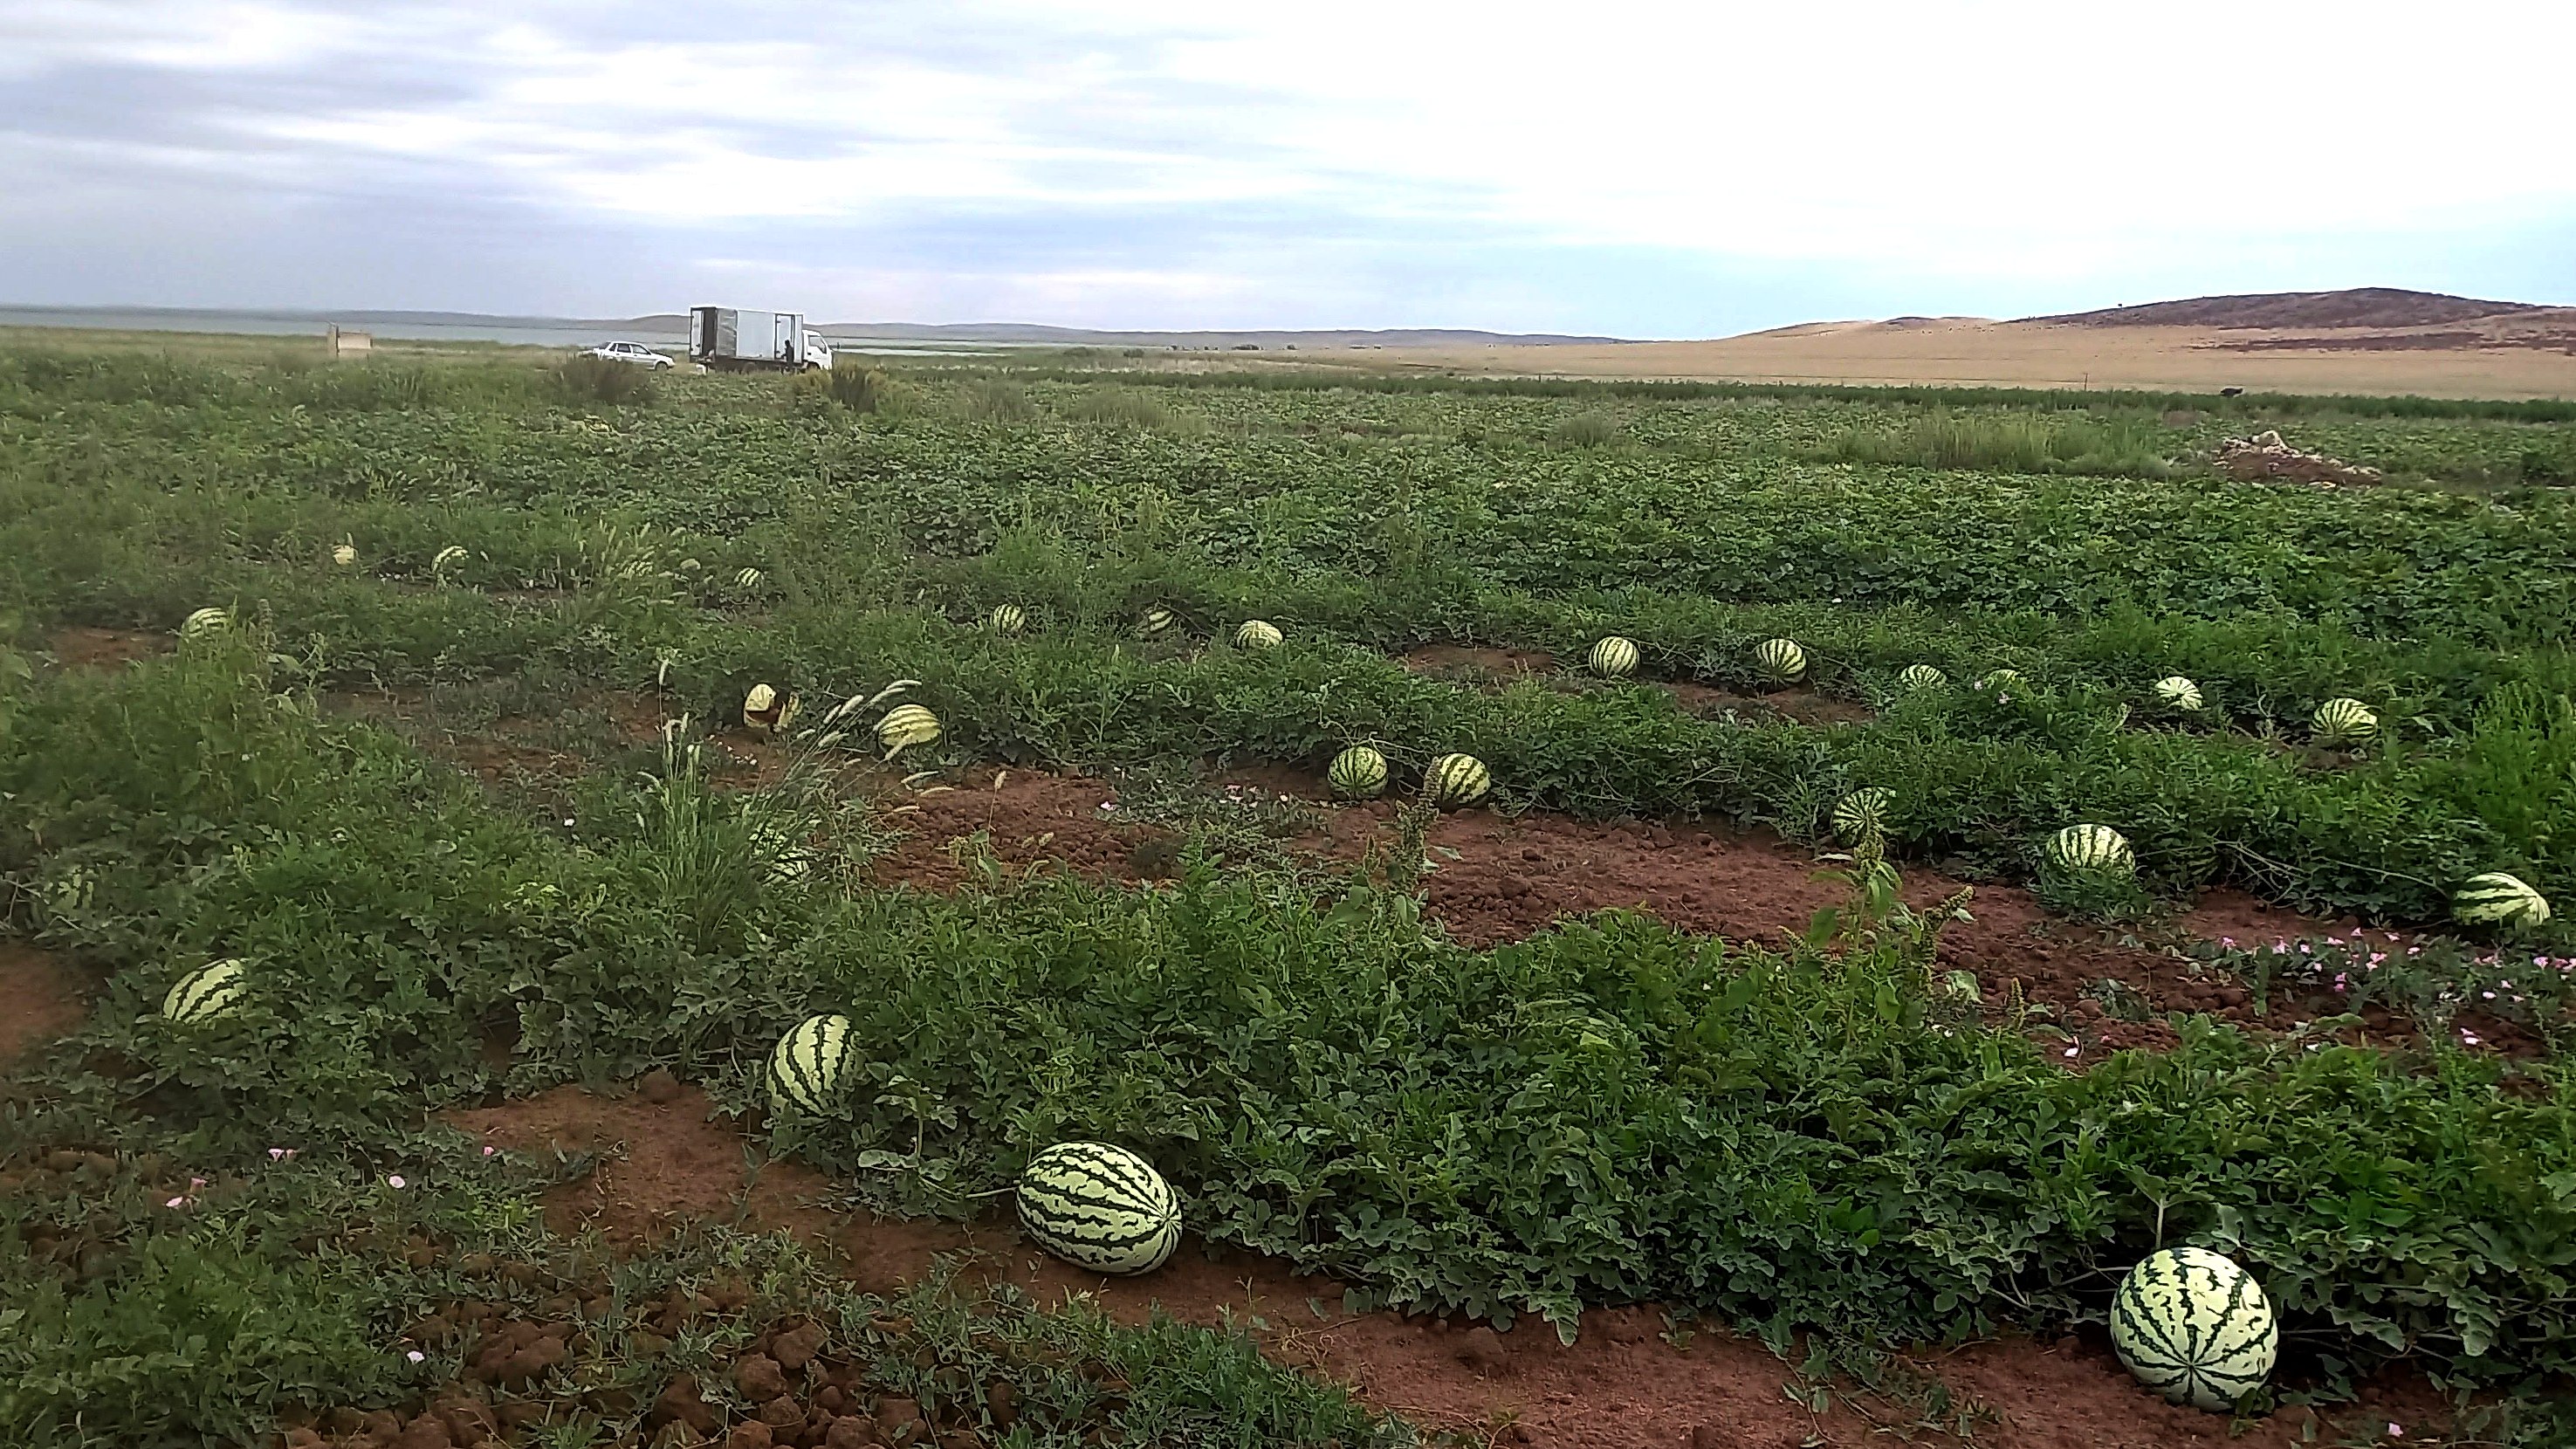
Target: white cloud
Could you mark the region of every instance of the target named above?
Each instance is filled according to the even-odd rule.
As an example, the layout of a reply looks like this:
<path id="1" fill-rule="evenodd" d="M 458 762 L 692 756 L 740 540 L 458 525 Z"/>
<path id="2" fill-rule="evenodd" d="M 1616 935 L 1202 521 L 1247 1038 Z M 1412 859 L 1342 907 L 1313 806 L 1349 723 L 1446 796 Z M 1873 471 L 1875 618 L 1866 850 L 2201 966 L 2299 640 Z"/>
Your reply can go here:
<path id="1" fill-rule="evenodd" d="M 680 251 L 747 260 L 732 239 L 762 225 L 938 235 L 963 253 L 935 285 L 913 257 L 885 268 L 947 299 L 979 286 L 999 305 L 1249 306 L 1299 284 L 1356 298 L 1363 274 L 1419 275 L 1481 251 L 1651 253 L 1727 268 L 1820 267 L 1920 284 L 2113 286 L 2177 271 L 2268 278 L 2397 254 L 2438 254 L 2503 228 L 2560 225 L 2576 213 L 2576 169 L 2553 67 L 2576 49 L 2576 8 L 2468 0 L 2442 8 L 2292 0 L 2070 6 L 2021 0 L 1853 0 L 1833 7 L 1600 0 L 1581 9 L 1347 0 L 1239 7 L 1157 0 L 841 5 L 517 4 L 21 0 L 0 17 L 0 69 L 37 98 L 0 136 L 0 171 L 184 172 L 302 199 L 467 196 L 566 224 L 649 227 Z M 780 255 L 767 265 L 847 274 L 839 258 Z"/>

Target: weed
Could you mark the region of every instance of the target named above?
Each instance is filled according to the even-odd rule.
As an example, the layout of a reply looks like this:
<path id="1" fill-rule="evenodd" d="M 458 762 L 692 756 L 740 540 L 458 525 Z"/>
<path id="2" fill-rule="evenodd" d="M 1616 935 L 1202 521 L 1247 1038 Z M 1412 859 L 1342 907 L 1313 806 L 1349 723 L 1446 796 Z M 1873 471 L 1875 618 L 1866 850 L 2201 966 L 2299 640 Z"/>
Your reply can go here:
<path id="1" fill-rule="evenodd" d="M 581 353 L 560 363 L 553 371 L 554 386 L 566 402 L 638 407 L 652 403 L 658 395 L 658 385 L 651 372 L 641 366 Z"/>

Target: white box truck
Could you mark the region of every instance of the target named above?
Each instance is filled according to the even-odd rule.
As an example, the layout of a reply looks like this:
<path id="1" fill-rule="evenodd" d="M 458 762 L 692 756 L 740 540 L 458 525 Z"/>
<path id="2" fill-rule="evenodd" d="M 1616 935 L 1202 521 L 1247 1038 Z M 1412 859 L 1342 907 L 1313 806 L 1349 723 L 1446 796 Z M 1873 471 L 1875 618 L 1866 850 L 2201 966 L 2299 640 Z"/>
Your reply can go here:
<path id="1" fill-rule="evenodd" d="M 801 314 L 701 306 L 691 308 L 689 356 L 711 370 L 802 369 L 830 369 L 833 363 L 831 350 L 818 333 L 804 326 Z"/>

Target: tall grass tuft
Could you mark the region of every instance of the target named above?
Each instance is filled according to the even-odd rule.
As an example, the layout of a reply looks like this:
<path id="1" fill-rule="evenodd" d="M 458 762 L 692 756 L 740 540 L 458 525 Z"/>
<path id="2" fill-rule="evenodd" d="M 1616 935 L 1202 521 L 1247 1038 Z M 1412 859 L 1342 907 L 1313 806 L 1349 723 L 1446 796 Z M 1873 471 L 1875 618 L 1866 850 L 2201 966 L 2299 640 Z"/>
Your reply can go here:
<path id="1" fill-rule="evenodd" d="M 1617 420 L 1600 411 L 1587 411 L 1562 419 L 1548 431 L 1547 440 L 1552 446 L 1585 450 L 1596 450 L 1615 446 L 1624 440 L 1624 433 Z"/>
<path id="2" fill-rule="evenodd" d="M 556 389 L 565 400 L 578 404 L 648 405 L 658 397 L 658 385 L 650 372 L 634 364 L 583 354 L 567 359 L 553 371 Z"/>
<path id="3" fill-rule="evenodd" d="M 2043 474 L 2120 475 L 2159 479 L 2172 476 L 2176 464 L 2162 453 L 2159 434 L 2142 422 L 2088 415 L 1998 415 L 1936 411 L 1900 428 L 1848 432 L 1831 443 L 1822 454 L 1829 461 Z"/>
<path id="4" fill-rule="evenodd" d="M 1005 379 L 989 378 L 977 382 L 966 391 L 959 403 L 960 412 L 970 420 L 987 422 L 1020 423 L 1033 420 L 1037 414 L 1036 406 L 1020 386 Z"/>
<path id="5" fill-rule="evenodd" d="M 1062 409 L 1069 418 L 1102 425 L 1145 431 L 1190 434 L 1205 430 L 1204 420 L 1195 414 L 1174 412 L 1163 400 L 1147 392 L 1127 388 L 1099 387 L 1083 391 Z"/>

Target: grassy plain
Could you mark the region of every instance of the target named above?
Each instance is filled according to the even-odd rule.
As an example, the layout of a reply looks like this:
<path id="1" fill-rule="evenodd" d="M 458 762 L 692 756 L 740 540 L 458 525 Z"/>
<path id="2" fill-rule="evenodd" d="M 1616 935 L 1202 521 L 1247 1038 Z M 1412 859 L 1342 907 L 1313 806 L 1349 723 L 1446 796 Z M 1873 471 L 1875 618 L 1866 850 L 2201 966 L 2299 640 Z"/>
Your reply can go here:
<path id="1" fill-rule="evenodd" d="M 669 1071 L 758 1122 L 769 1044 L 810 1011 L 852 1016 L 861 1078 L 829 1114 L 764 1120 L 754 1149 L 830 1172 L 853 1207 L 964 1216 L 1051 1140 L 1112 1139 L 1147 1151 L 1185 1190 L 1192 1236 L 1324 1274 L 1379 1302 L 1543 1333 L 1629 1301 L 1842 1353 L 2098 1324 L 2117 1273 L 2159 1242 L 2207 1242 L 2253 1265 L 2291 1328 L 2280 1402 L 2338 1396 L 2390 1360 L 2504 1398 L 2495 1436 L 2546 1444 L 2576 1350 L 2576 1082 L 2562 1056 L 2576 937 L 2556 926 L 2445 945 L 2448 892 L 2491 869 L 2576 897 L 2576 534 L 2567 424 L 2392 406 L 2103 400 L 2092 413 L 1950 397 L 1319 386 L 1302 379 L 929 367 L 852 381 L 670 376 L 607 404 L 581 375 L 509 356 L 325 366 L 230 342 L 198 351 L 21 345 L 0 362 L 0 857 L 13 929 L 78 964 L 97 989 L 90 1023 L 5 1079 L 0 1433 L 28 1445 L 210 1443 L 474 1398 L 533 1444 L 644 1443 L 683 1373 L 726 1425 L 768 1409 L 725 1377 L 807 1321 L 826 1326 L 834 1403 L 912 1403 L 976 1442 L 1397 1443 L 1410 1431 L 1262 1359 L 1241 1335 L 1030 1314 L 1026 1304 L 859 1300 L 789 1249 L 711 1230 L 655 1249 L 564 1238 L 539 1203 L 583 1164 L 481 1156 L 433 1114 Z M 1425 916 L 1426 817 L 1402 811 L 1363 861 L 1301 857 L 1291 808 L 1249 824 L 1197 781 L 1216 767 L 1312 775 L 1356 739 L 1383 743 L 1406 789 L 1435 752 L 1468 749 L 1494 767 L 1496 817 L 1711 819 L 1834 852 L 1829 807 L 1862 785 L 1893 790 L 1884 850 L 2132 932 L 2216 885 L 2427 933 L 2424 958 L 2348 963 L 2397 982 L 2377 1008 L 2262 1025 L 2177 1012 L 2154 1045 L 2070 1071 L 2050 1012 L 1955 989 L 1941 915 L 1847 858 L 1846 902 L 1793 938 L 1725 943 L 1620 911 L 1471 950 Z M 931 790 L 1030 769 L 1165 780 L 1171 853 L 1147 881 L 1006 866 L 993 838 L 949 842 L 955 890 L 890 883 L 877 869 Z M 2231 484 L 2204 466 L 2216 437 L 2267 426 L 2392 475 L 2371 491 Z M 1643 646 L 1641 678 L 1460 681 L 1401 662 L 1426 642 L 1577 658 L 1611 631 Z M 470 720 L 541 719 L 552 767 L 516 774 L 357 708 L 388 697 Z M 2076 820 L 2115 824 L 2138 848 L 2136 884 L 2063 878 L 2039 842 Z M 253 964 L 241 1015 L 189 1028 L 155 1010 L 179 973 L 221 955 Z M 901 678 L 946 731 L 884 770 L 859 701 Z M 1778 635 L 1805 645 L 1804 714 L 1774 706 L 1751 650 Z M 805 733 L 756 743 L 738 723 L 753 682 L 799 693 Z M 2315 706 L 2348 695 L 2378 711 L 2381 735 L 2350 749 L 2310 738 Z M 2287 991 L 2301 967 L 2213 947 L 2210 986 Z M 146 641 L 131 668 L 72 668 L 63 629 Z M 2160 711 L 2152 680 L 2192 675 L 2210 707 Z M 1223 643 L 1248 616 L 1280 624 L 1277 650 Z M 2458 1027 L 2472 1011 L 2515 1032 L 2510 1055 Z M 746 781 L 709 762 L 755 742 L 767 766 Z"/>

